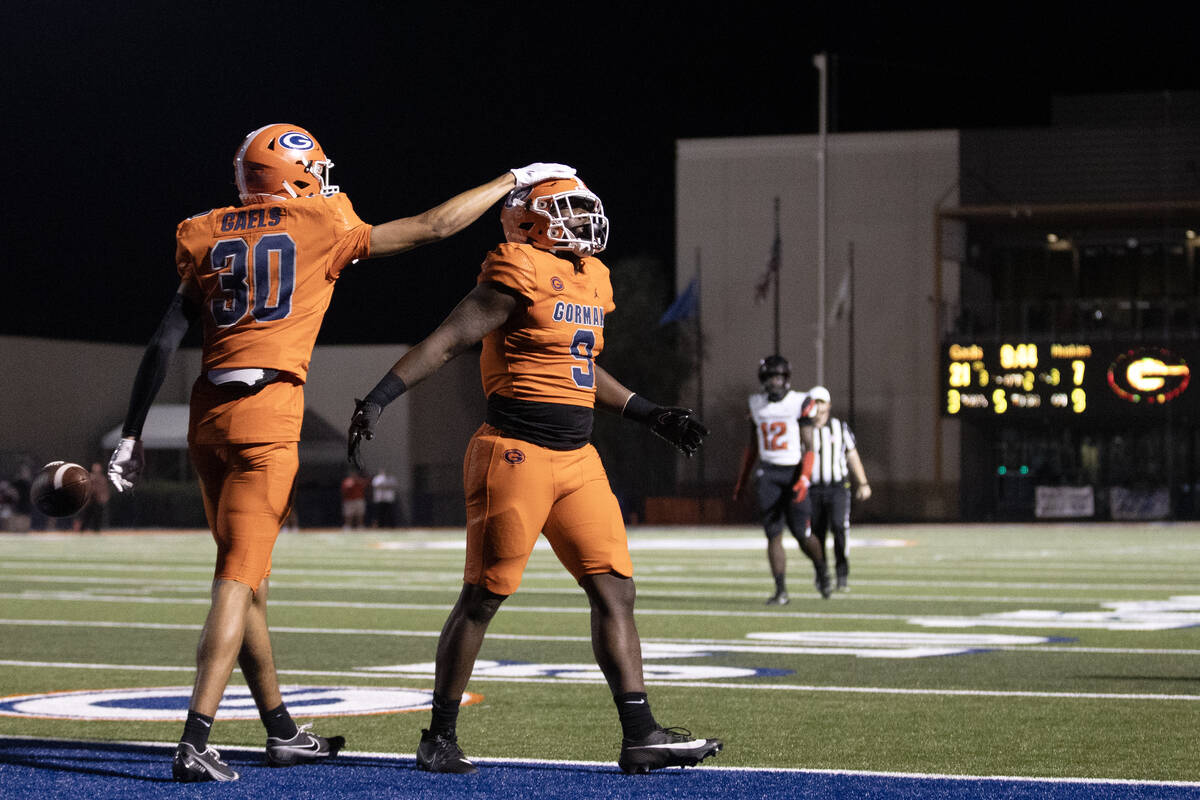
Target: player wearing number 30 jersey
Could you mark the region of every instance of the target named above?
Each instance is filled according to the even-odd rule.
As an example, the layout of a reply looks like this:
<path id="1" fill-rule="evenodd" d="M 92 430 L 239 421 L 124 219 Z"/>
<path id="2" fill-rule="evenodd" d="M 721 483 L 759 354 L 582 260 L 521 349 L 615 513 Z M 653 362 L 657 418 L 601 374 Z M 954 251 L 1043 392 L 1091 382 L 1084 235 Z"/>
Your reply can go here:
<path id="1" fill-rule="evenodd" d="M 695 453 L 707 431 L 686 408 L 663 408 L 628 390 L 594 362 L 603 349 L 606 319 L 614 307 L 608 269 L 595 257 L 607 244 L 608 221 L 599 198 L 576 178 L 544 182 L 509 194 L 501 214 L 507 241 L 487 256 L 475 287 L 429 337 L 407 352 L 356 407 L 349 430 L 349 456 L 357 461 L 362 441 L 371 438 L 382 408 L 458 354 L 482 340 L 481 373 L 488 406 L 485 421 L 470 440 L 464 462 L 467 535 L 463 588 L 441 634 L 437 649 L 432 720 L 417 749 L 417 767 L 434 772 L 470 773 L 476 770 L 456 742 L 458 708 L 489 623 L 503 601 L 518 588 L 526 563 L 540 535 L 544 534 L 563 565 L 583 588 L 592 608 L 592 648 L 614 698 L 624 735 L 618 765 L 631 774 L 667 766 L 693 764 L 721 750 L 722 742 L 662 728 L 650 712 L 642 670 L 640 641 L 634 622 L 633 570 L 621 513 L 596 450 L 589 442 L 594 406 L 640 421 L 687 455 Z"/>
<path id="2" fill-rule="evenodd" d="M 203 335 L 203 373 L 194 385 L 189 440 L 194 444 L 299 441 L 303 410 L 302 385 L 306 379 L 312 350 L 339 275 L 350 262 L 370 257 L 372 227 L 358 218 L 344 193 L 216 209 L 181 222 L 177 231 L 177 268 L 184 285 L 192 286 L 199 297 Z M 252 383 L 272 374 L 276 376 L 251 396 L 231 396 L 221 379 L 239 374 L 233 370 L 245 370 Z"/>
<path id="3" fill-rule="evenodd" d="M 267 730 L 266 759 L 274 767 L 336 756 L 342 737 L 325 738 L 297 728 L 282 701 L 265 617 L 272 549 L 282 524 L 290 512 L 303 413 L 303 391 L 313 346 L 340 272 L 356 259 L 394 255 L 456 233 L 512 189 L 575 173 L 572 168 L 554 164 L 534 164 L 508 172 L 422 213 L 374 226 L 363 223 L 329 177 L 333 163 L 310 133 L 291 124 L 274 124 L 250 132 L 235 154 L 234 169 L 241 205 L 220 208 L 184 221 L 176 229 L 179 288 L 143 357 L 134 385 L 121 441 L 109 461 L 109 476 L 120 492 L 133 487 L 142 470 L 141 429 L 181 338 L 197 319 L 203 328 L 203 364 L 191 396 L 189 451 L 198 476 L 206 514 L 217 548 L 211 605 L 197 651 L 197 671 L 184 732 L 174 758 L 173 777 L 180 781 L 236 780 L 238 776 L 206 742 L 234 662 L 241 666 Z"/>

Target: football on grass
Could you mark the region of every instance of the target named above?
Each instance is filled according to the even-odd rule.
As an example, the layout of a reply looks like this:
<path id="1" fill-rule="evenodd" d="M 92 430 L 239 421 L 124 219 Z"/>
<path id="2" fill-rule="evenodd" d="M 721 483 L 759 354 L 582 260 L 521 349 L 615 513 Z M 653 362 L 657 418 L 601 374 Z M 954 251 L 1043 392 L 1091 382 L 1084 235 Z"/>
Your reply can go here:
<path id="1" fill-rule="evenodd" d="M 91 487 L 89 472 L 78 464 L 64 461 L 53 461 L 44 466 L 31 484 L 31 501 L 41 512 L 51 517 L 64 517 L 74 515 L 82 509 L 90 497 Z"/>

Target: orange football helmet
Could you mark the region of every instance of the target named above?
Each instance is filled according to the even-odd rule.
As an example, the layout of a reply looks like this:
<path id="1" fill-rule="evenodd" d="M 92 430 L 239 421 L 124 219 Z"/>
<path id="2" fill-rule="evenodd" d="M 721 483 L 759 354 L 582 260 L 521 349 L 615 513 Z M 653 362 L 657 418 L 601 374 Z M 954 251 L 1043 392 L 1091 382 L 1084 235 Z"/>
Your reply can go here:
<path id="1" fill-rule="evenodd" d="M 329 160 L 315 138 L 303 128 L 289 124 L 270 124 L 251 132 L 242 143 L 234 157 L 235 178 L 241 204 L 247 204 L 269 200 L 320 195 L 329 196 L 338 192 L 340 188 L 329 183 L 333 162 Z"/>
<path id="2" fill-rule="evenodd" d="M 501 214 L 502 225 L 507 241 L 514 243 L 528 243 L 540 249 L 554 251 L 570 251 L 581 257 L 595 255 L 603 251 L 607 243 L 609 224 L 600 199 L 577 177 L 548 180 L 510 192 L 504 203 Z"/>

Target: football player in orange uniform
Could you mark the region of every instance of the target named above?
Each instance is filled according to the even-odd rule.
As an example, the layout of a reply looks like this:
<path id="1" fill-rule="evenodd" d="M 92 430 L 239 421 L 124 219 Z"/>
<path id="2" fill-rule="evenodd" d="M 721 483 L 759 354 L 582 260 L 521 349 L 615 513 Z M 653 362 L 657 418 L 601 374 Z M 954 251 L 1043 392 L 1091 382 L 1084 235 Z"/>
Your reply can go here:
<path id="1" fill-rule="evenodd" d="M 176 233 L 179 288 L 143 357 L 133 387 L 122 439 L 110 460 L 108 475 L 120 492 L 132 488 L 143 469 L 141 429 L 176 349 L 191 324 L 199 319 L 203 329 L 203 368 L 192 389 L 188 442 L 217 552 L 211 604 L 197 650 L 197 672 L 184 731 L 173 761 L 173 777 L 179 781 L 235 780 L 238 776 L 207 743 L 213 719 L 235 662 L 241 667 L 267 729 L 266 760 L 275 767 L 334 756 L 344 743 L 342 737 L 323 738 L 295 725 L 281 698 L 266 619 L 272 547 L 291 508 L 303 409 L 303 387 L 318 330 L 342 269 L 360 259 L 394 255 L 457 233 L 508 192 L 550 177 L 574 175 L 568 166 L 538 163 L 508 172 L 416 216 L 372 226 L 358 218 L 348 198 L 330 180 L 331 162 L 313 136 L 294 124 L 272 124 L 249 133 L 235 154 L 234 168 L 241 204 L 209 211 L 180 222 Z"/>
<path id="2" fill-rule="evenodd" d="M 506 240 L 486 257 L 476 286 L 431 335 L 406 353 L 356 408 L 349 431 L 349 456 L 357 464 L 362 440 L 372 438 L 381 409 L 457 355 L 482 340 L 481 371 L 487 402 L 486 420 L 470 439 L 464 461 L 467 538 L 463 588 L 438 640 L 432 722 L 417 750 L 418 767 L 433 772 L 476 773 L 456 741 L 458 708 L 489 623 L 503 601 L 516 590 L 539 534 L 545 534 L 559 559 L 584 589 L 591 607 L 593 652 L 614 696 L 624 735 L 618 763 L 626 773 L 640 773 L 666 766 L 695 764 L 722 749 L 721 740 L 694 737 L 683 729 L 663 729 L 650 712 L 643 677 L 640 641 L 635 624 L 633 570 L 621 513 L 595 448 L 589 442 L 595 405 L 645 424 L 690 457 L 708 432 L 687 408 L 663 408 L 630 391 L 594 362 L 604 347 L 604 325 L 614 306 L 608 268 L 596 257 L 607 242 L 608 222 L 598 197 L 576 178 L 548 180 L 510 193 L 501 212 Z"/>

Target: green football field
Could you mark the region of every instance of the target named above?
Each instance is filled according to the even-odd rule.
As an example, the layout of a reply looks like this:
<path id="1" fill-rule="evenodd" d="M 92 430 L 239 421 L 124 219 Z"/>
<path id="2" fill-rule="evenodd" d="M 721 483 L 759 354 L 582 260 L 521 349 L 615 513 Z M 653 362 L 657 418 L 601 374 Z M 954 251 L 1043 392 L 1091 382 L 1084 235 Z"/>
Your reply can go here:
<path id="1" fill-rule="evenodd" d="M 651 701 L 657 719 L 727 743 L 714 765 L 862 770 L 916 773 L 1200 781 L 1200 524 L 1042 525 L 860 526 L 852 531 L 850 591 L 822 601 L 813 588 L 811 570 L 789 540 L 790 606 L 766 607 L 770 590 L 762 535 L 755 527 L 630 529 L 638 583 L 638 614 Z M 77 690 L 191 686 L 196 637 L 207 609 L 213 547 L 207 532 L 111 532 L 103 534 L 0 535 L 0 735 L 173 742 L 181 731 L 179 721 L 105 721 L 7 715 L 13 696 Z M 283 533 L 276 547 L 271 587 L 271 622 L 281 680 L 297 686 L 430 688 L 436 638 L 461 581 L 461 530 Z M 460 715 L 459 738 L 469 756 L 614 761 L 620 736 L 614 707 L 591 657 L 586 600 L 548 549 L 536 550 L 520 591 L 505 603 L 492 625 L 470 690 L 479 698 Z M 429 713 L 417 711 L 317 719 L 316 731 L 344 734 L 352 751 L 411 754 Z M 219 745 L 262 745 L 261 723 L 223 719 L 219 713 L 212 741 Z"/>

